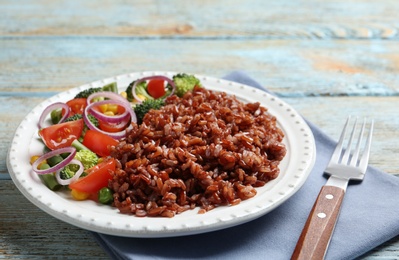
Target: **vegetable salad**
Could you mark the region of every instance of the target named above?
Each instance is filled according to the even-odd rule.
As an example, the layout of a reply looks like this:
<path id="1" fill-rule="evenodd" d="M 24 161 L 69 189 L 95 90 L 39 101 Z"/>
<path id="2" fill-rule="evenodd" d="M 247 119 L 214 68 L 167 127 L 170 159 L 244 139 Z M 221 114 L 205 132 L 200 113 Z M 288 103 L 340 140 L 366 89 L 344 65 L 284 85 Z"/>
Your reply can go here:
<path id="1" fill-rule="evenodd" d="M 134 81 L 126 87 L 125 91 L 118 93 L 117 83 L 112 83 L 99 88 L 91 88 L 83 90 L 72 99 L 64 103 L 58 102 L 50 105 L 43 112 L 38 123 L 38 132 L 44 146 L 43 154 L 31 156 L 32 170 L 37 173 L 42 182 L 50 189 L 55 191 L 63 189 L 70 191 L 71 196 L 76 200 L 92 199 L 104 204 L 112 203 L 113 199 L 112 191 L 108 187 L 108 182 L 112 177 L 111 173 L 116 169 L 116 160 L 110 156 L 110 148 L 116 146 L 125 137 L 127 132 L 132 128 L 132 124 L 141 124 L 143 118 L 150 109 L 158 109 L 164 105 L 164 100 L 171 95 L 183 96 L 186 92 L 190 91 L 196 86 L 201 86 L 200 81 L 195 76 L 182 73 L 176 75 L 171 78 L 163 76 L 154 76 L 142 78 Z M 49 117 L 51 122 L 51 126 L 44 126 Z"/>

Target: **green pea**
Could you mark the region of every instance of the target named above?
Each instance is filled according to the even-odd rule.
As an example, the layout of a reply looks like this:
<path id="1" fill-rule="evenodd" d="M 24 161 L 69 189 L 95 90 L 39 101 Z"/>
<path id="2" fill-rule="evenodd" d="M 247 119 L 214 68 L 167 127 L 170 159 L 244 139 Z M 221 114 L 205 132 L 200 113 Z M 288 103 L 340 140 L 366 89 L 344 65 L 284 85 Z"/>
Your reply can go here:
<path id="1" fill-rule="evenodd" d="M 105 187 L 101 189 L 100 190 L 98 193 L 98 201 L 103 204 L 110 204 L 113 200 L 113 194 L 111 190 L 109 188 Z"/>

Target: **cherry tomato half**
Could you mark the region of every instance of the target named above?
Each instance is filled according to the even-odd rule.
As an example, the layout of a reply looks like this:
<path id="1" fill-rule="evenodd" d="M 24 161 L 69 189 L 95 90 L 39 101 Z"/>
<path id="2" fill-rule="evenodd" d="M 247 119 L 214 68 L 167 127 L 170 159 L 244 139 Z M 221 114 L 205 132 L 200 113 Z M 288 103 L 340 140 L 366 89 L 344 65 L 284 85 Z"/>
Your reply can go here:
<path id="1" fill-rule="evenodd" d="M 127 123 L 116 124 L 104 122 L 100 120 L 99 121 L 99 128 L 104 131 L 106 132 L 113 133 L 122 131 L 122 130 L 127 128 L 129 121 L 125 122 Z"/>
<path id="2" fill-rule="evenodd" d="M 39 130 L 39 134 L 46 146 L 52 150 L 56 149 L 70 146 L 73 141 L 81 136 L 84 126 L 83 119 L 79 119 L 79 120 L 67 122 L 50 126 Z"/>
<path id="3" fill-rule="evenodd" d="M 148 82 L 147 88 L 147 92 L 155 99 L 159 98 L 165 95 L 166 92 L 163 79 L 153 79 Z"/>
<path id="4" fill-rule="evenodd" d="M 95 166 L 87 170 L 88 175 L 79 179 L 75 182 L 71 183 L 69 186 L 72 190 L 76 190 L 81 192 L 92 193 L 96 193 L 102 188 L 108 186 L 108 180 L 112 179 L 111 171 L 115 171 L 116 165 L 115 159 L 111 158 L 102 162 Z"/>
<path id="5" fill-rule="evenodd" d="M 85 108 L 87 105 L 87 99 L 85 98 L 76 98 L 71 100 L 70 100 L 66 103 L 70 108 L 70 116 L 72 116 L 75 114 L 83 114 L 83 112 Z"/>
<path id="6" fill-rule="evenodd" d="M 94 130 L 87 130 L 83 139 L 83 145 L 85 146 L 95 153 L 101 156 L 106 156 L 110 155 L 110 151 L 109 147 L 112 146 L 116 146 L 118 143 L 118 141 L 111 137 L 107 135 Z"/>

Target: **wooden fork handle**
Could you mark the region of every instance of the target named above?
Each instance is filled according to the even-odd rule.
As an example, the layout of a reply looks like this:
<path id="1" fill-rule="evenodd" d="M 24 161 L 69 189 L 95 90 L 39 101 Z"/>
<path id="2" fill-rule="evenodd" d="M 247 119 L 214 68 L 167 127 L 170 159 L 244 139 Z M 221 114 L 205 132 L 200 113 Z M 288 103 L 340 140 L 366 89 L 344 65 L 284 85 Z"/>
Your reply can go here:
<path id="1" fill-rule="evenodd" d="M 313 259 L 323 259 L 327 250 L 340 210 L 345 193 L 344 189 L 332 186 L 323 186 L 311 211 L 292 255 L 291 259 L 302 259 L 306 260 Z"/>

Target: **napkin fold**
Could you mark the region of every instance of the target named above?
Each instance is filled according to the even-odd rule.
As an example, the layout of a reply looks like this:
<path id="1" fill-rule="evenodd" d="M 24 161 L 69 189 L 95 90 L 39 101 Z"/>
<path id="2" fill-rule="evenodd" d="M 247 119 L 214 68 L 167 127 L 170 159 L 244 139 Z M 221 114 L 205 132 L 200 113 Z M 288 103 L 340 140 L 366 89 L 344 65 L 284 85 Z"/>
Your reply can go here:
<path id="1" fill-rule="evenodd" d="M 241 259 L 289 259 L 294 249 L 305 222 L 322 185 L 327 181 L 323 173 L 327 165 L 336 143 L 313 124 L 308 122 L 313 132 L 316 142 L 317 157 L 315 165 L 309 177 L 301 189 L 283 204 L 271 212 L 251 222 L 223 230 L 202 234 L 181 237 L 163 238 L 129 238 L 93 233 L 97 241 L 112 258 L 117 259 Z M 370 166 L 362 184 L 352 184 L 348 187 L 337 224 L 326 255 L 326 259 L 352 259 L 362 255 L 377 246 L 399 234 L 399 178 L 382 172 Z M 265 90 L 260 84 L 241 71 L 234 71 L 223 78 Z"/>

